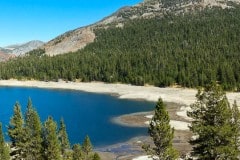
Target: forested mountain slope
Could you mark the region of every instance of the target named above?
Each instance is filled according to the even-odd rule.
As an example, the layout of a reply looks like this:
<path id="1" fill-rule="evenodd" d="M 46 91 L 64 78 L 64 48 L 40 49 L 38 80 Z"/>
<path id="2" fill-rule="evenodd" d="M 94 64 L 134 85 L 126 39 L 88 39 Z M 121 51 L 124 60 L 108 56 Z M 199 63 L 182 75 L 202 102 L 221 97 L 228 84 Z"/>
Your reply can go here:
<path id="1" fill-rule="evenodd" d="M 137 4 L 133 6 L 127 6 L 120 9 L 111 15 L 98 22 L 95 23 L 88 26 L 78 28 L 67 32 L 53 39 L 40 48 L 45 49 L 46 54 L 51 56 L 70 52 L 74 52 L 80 49 L 83 49 L 87 44 L 91 43 L 95 40 L 96 36 L 95 30 L 101 28 L 118 27 L 122 27 L 130 20 L 143 19 L 147 19 L 157 17 L 164 17 L 165 15 L 172 14 L 176 15 L 203 10 L 203 9 L 215 7 L 226 8 L 230 8 L 234 7 L 233 3 L 240 3 L 240 0 L 145 0 L 141 3 Z"/>
<path id="2" fill-rule="evenodd" d="M 203 86 L 212 81 L 218 81 L 226 90 L 240 90 L 240 6 L 235 4 L 233 8 L 226 8 L 224 9 L 217 7 L 177 15 L 173 14 L 145 19 L 141 19 L 130 20 L 121 28 L 113 26 L 106 29 L 102 28 L 94 30 L 96 36 L 95 40 L 83 49 L 76 52 L 52 57 L 44 56 L 44 50 L 33 51 L 28 56 L 15 59 L 4 63 L 0 63 L 0 79 L 17 78 L 32 78 L 42 80 L 57 80 L 60 78 L 68 80 L 73 80 L 78 79 L 85 81 L 121 82 L 139 85 L 150 84 L 163 87 L 177 84 L 186 87 L 192 87 Z M 36 56 L 34 52 L 39 52 Z"/>

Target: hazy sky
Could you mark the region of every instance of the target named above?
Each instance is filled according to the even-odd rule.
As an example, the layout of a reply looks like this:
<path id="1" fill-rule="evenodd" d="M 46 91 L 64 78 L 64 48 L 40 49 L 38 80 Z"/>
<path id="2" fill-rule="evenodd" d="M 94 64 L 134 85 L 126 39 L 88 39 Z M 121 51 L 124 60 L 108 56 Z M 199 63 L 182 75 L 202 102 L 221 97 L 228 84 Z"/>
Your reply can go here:
<path id="1" fill-rule="evenodd" d="M 26 42 L 32 40 L 41 40 L 46 42 L 63 33 L 70 30 L 93 23 L 109 15 L 118 9 L 124 6 L 137 4 L 143 0 L 0 0 L 0 46 L 3 47 L 10 44 L 21 43 Z"/>

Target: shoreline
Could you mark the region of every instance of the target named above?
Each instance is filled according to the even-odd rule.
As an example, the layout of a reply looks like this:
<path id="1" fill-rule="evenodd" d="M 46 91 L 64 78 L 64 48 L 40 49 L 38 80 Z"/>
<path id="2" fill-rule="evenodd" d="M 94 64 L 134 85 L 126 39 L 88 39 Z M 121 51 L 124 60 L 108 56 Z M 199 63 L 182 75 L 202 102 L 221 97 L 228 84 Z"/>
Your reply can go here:
<path id="1" fill-rule="evenodd" d="M 99 82 L 64 82 L 66 81 L 53 82 L 51 81 L 47 82 L 31 80 L 22 81 L 16 80 L 10 79 L 12 80 L 0 80 L 0 86 L 17 87 L 27 87 L 53 89 L 75 90 L 80 91 L 104 94 L 110 94 L 115 96 L 121 99 L 126 99 L 143 100 L 155 102 L 161 97 L 164 102 L 170 102 L 177 103 L 183 105 L 189 105 L 195 102 L 195 96 L 197 92 L 197 89 L 181 88 L 176 88 L 170 87 L 162 88 L 151 86 L 137 86 L 126 84 L 114 83 L 114 84 Z M 240 92 L 227 92 L 227 97 L 230 103 L 233 103 L 235 99 L 239 105 L 240 103 Z"/>
<path id="2" fill-rule="evenodd" d="M 0 87 L 23 87 L 36 88 L 51 89 L 55 89 L 72 90 L 88 92 L 92 93 L 109 94 L 117 97 L 121 99 L 125 99 L 144 100 L 148 101 L 155 102 L 161 97 L 165 102 L 171 102 L 188 105 L 195 101 L 195 94 L 198 92 L 194 89 L 176 88 L 162 88 L 151 86 L 135 86 L 133 85 L 116 83 L 112 84 L 101 82 L 67 82 L 63 81 L 55 82 L 49 81 L 49 82 L 30 80 L 21 81 L 13 79 L 9 80 L 0 80 Z"/>
<path id="3" fill-rule="evenodd" d="M 187 107 L 188 106 L 175 103 L 171 102 L 171 103 L 167 102 L 167 104 L 165 101 L 166 107 L 166 108 L 170 117 L 170 125 L 175 129 L 173 142 L 173 146 L 178 150 L 181 155 L 185 155 L 191 151 L 191 146 L 188 142 L 192 135 L 188 127 L 190 124 L 189 118 L 177 113 L 182 112 L 183 108 L 185 112 Z M 112 122 L 117 124 L 120 125 L 131 127 L 143 127 L 147 129 L 149 125 L 149 123 L 152 118 L 154 113 L 153 111 L 148 111 L 150 112 L 140 112 L 122 115 L 117 117 L 112 118 Z M 129 154 L 130 157 L 127 157 L 128 159 L 137 160 L 138 157 L 146 156 L 146 153 L 141 150 L 141 146 L 144 144 L 151 144 L 153 143 L 151 138 L 147 136 L 145 137 L 141 136 L 143 137 L 136 137 L 124 143 L 122 143 L 107 147 L 111 151 L 112 151 L 120 149 L 121 151 L 121 146 L 126 146 L 128 151 L 128 149 L 136 148 L 138 147 L 137 151 L 141 151 L 143 152 L 139 152 L 139 155 L 135 154 Z M 126 150 L 125 152 L 125 156 L 127 154 Z"/>
<path id="4" fill-rule="evenodd" d="M 111 122 L 122 126 L 133 127 L 148 128 L 150 121 L 152 118 L 154 114 L 154 111 L 149 111 L 145 112 L 139 112 L 121 115 L 117 117 L 113 117 L 111 120 Z M 172 103 L 167 102 L 167 104 L 165 101 L 166 107 L 166 108 L 170 117 L 170 125 L 176 130 L 181 130 L 185 131 L 189 130 L 188 125 L 190 125 L 191 120 L 186 116 L 188 115 L 182 115 L 178 113 L 185 111 L 186 113 L 188 108 L 189 107 L 183 105 L 171 102 Z"/>
<path id="5" fill-rule="evenodd" d="M 134 113 L 126 114 L 120 116 L 114 117 L 111 119 L 111 122 L 115 124 L 128 127 L 133 127 L 146 128 L 149 126 L 146 124 L 144 124 L 144 122 L 137 123 L 136 121 L 144 121 L 142 120 L 134 120 L 128 121 L 130 120 L 124 120 L 124 118 L 128 118 L 140 116 L 139 117 L 143 118 L 141 119 L 146 119 L 146 121 L 149 119 L 145 118 L 145 115 L 149 115 L 153 113 L 150 111 L 148 112 L 138 112 Z M 135 122 L 132 122 L 133 121 Z"/>

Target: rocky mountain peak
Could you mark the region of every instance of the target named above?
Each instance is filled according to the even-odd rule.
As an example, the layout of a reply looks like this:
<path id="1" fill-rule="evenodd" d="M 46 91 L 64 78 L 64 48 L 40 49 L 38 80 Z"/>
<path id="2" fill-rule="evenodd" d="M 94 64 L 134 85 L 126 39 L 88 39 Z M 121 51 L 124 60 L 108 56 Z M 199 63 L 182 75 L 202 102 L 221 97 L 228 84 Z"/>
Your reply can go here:
<path id="1" fill-rule="evenodd" d="M 11 45 L 4 48 L 6 48 L 11 50 L 11 53 L 17 56 L 22 55 L 34 49 L 41 47 L 44 43 L 44 42 L 38 40 L 34 40 L 23 44 Z"/>
<path id="2" fill-rule="evenodd" d="M 5 61 L 9 59 L 10 58 L 23 55 L 28 52 L 34 49 L 36 49 L 40 47 L 45 43 L 43 42 L 38 40 L 34 40 L 26 43 L 21 44 L 17 44 L 11 45 L 4 47 L 0 47 L 0 61 Z"/>

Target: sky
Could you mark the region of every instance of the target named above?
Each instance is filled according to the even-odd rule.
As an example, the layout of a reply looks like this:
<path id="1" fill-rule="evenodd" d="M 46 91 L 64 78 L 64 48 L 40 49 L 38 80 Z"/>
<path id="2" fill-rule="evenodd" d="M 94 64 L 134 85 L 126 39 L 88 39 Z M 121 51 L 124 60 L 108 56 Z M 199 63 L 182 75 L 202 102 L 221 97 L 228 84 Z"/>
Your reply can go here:
<path id="1" fill-rule="evenodd" d="M 120 8 L 124 6 L 131 6 L 143 1 L 144 0 L 0 0 L 0 47 L 4 47 L 8 45 L 15 44 L 19 44 L 33 40 L 40 40 L 46 42 L 67 31 L 91 24 L 96 22 L 118 10 Z"/>

